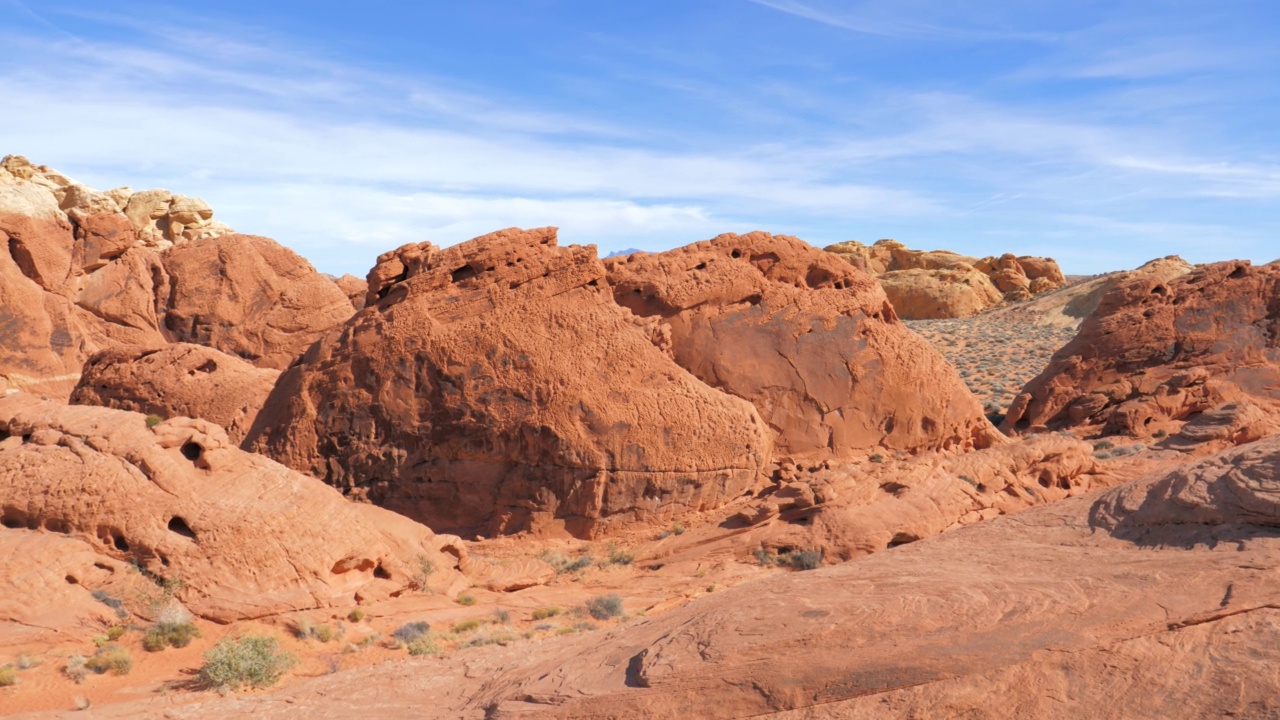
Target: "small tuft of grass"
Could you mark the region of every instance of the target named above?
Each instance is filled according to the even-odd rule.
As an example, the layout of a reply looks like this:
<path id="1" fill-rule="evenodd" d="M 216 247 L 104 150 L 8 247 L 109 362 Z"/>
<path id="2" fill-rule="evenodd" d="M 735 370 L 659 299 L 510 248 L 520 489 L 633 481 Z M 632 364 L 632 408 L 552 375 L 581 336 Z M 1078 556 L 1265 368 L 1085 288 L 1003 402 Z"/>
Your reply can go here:
<path id="1" fill-rule="evenodd" d="M 130 651 L 124 647 L 116 644 L 112 644 L 99 649 L 97 653 L 85 662 L 85 667 L 98 674 L 111 673 L 119 676 L 126 675 L 131 671 L 133 663 Z"/>
<path id="2" fill-rule="evenodd" d="M 884 462 L 884 456 L 880 453 L 874 453 L 867 458 L 871 462 L 879 464 Z"/>
<path id="3" fill-rule="evenodd" d="M 195 638 L 200 637 L 200 630 L 192 621 L 184 622 L 159 622 L 147 630 L 143 638 L 143 648 L 149 652 L 158 652 L 168 647 L 181 648 L 186 647 Z"/>
<path id="4" fill-rule="evenodd" d="M 492 622 L 496 624 L 506 625 L 510 622 L 511 614 L 506 610 L 498 609 L 494 611 Z"/>
<path id="5" fill-rule="evenodd" d="M 803 550 L 794 552 L 786 556 L 785 562 L 792 568 L 796 570 L 812 570 L 820 567 L 822 563 L 822 553 L 816 550 Z"/>
<path id="6" fill-rule="evenodd" d="M 6 687 L 15 685 L 18 681 L 18 669 L 12 665 L 0 666 L 0 687 Z"/>
<path id="7" fill-rule="evenodd" d="M 452 625 L 450 629 L 452 633 L 459 634 L 474 631 L 481 627 L 482 623 L 479 619 L 470 619 L 469 620 L 461 621 Z"/>
<path id="8" fill-rule="evenodd" d="M 278 681 L 297 662 L 293 656 L 281 650 L 277 639 L 269 636 L 246 636 L 239 639 L 225 638 L 204 654 L 204 664 L 199 671 L 199 678 L 210 687 L 229 690 L 237 690 L 246 686 L 257 688 L 270 686 Z"/>
<path id="9" fill-rule="evenodd" d="M 430 624 L 425 621 L 418 621 L 405 624 L 399 627 L 392 635 L 394 639 L 407 645 L 427 635 L 430 631 Z"/>
<path id="10" fill-rule="evenodd" d="M 413 656 L 434 655 L 438 655 L 442 653 L 442 649 L 434 637 L 428 635 L 408 644 L 408 653 Z"/>
<path id="11" fill-rule="evenodd" d="M 469 594 L 459 595 L 456 601 L 459 605 L 466 606 L 472 606 L 476 605 L 477 601 L 474 596 Z"/>
<path id="12" fill-rule="evenodd" d="M 163 422 L 164 422 L 164 418 L 156 414 L 148 414 L 146 417 L 146 426 L 149 428 L 153 428 Z"/>
<path id="13" fill-rule="evenodd" d="M 357 623 L 363 621 L 366 616 L 364 611 L 359 608 L 355 608 L 348 614 L 347 618 L 350 622 Z"/>
<path id="14" fill-rule="evenodd" d="M 615 544 L 611 543 L 609 547 L 609 556 L 606 564 L 613 565 L 619 565 L 630 566 L 634 561 L 634 555 L 618 548 Z"/>
<path id="15" fill-rule="evenodd" d="M 536 609 L 532 614 L 531 619 L 536 621 L 550 618 L 559 615 L 562 611 L 560 607 L 556 606 L 550 606 Z"/>
<path id="16" fill-rule="evenodd" d="M 68 659 L 68 663 L 63 670 L 64 674 L 70 679 L 78 684 L 84 682 L 88 675 L 87 662 L 87 658 L 82 655 L 74 655 Z"/>
<path id="17" fill-rule="evenodd" d="M 603 621 L 623 615 L 623 600 L 616 594 L 595 597 L 586 603 L 586 610 L 594 619 Z"/>
<path id="18" fill-rule="evenodd" d="M 125 609 L 123 600 L 111 595 L 105 590 L 104 589 L 94 590 L 91 594 L 97 601 L 113 609 L 118 617 L 122 619 L 127 618 L 129 614 Z"/>

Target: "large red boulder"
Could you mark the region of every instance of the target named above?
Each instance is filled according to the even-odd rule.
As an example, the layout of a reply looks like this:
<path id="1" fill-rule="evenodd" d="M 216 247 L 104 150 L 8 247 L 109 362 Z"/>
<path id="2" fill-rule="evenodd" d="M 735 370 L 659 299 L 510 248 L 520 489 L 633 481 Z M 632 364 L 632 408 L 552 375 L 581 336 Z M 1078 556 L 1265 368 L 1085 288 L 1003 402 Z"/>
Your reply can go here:
<path id="1" fill-rule="evenodd" d="M 335 283 L 314 270 L 306 260 L 269 238 L 247 235 L 231 234 L 180 243 L 162 253 L 162 262 L 168 278 L 163 325 L 171 340 L 206 345 L 247 360 L 260 367 L 283 369 L 314 342 L 319 335 L 340 325 L 354 313 L 351 301 Z"/>
<path id="2" fill-rule="evenodd" d="M 159 346 L 122 345 L 98 352 L 85 362 L 80 380 L 70 398 L 72 404 L 104 406 L 166 418 L 181 417 L 202 418 L 223 427 L 233 442 L 240 443 L 277 380 L 280 371 L 256 367 L 241 359 L 207 347 L 182 342 Z"/>
<path id="3" fill-rule="evenodd" d="M 381 255 L 368 277 L 368 305 L 338 332 L 329 333 L 282 376 L 244 445 L 443 531 L 489 534 L 561 526 L 586 537 L 635 521 L 664 521 L 679 514 L 718 506 L 754 487 L 770 454 L 770 433 L 750 404 L 702 384 L 651 343 L 647 328 L 615 303 L 594 246 L 557 247 L 554 227 L 535 230 L 506 229 L 444 250 L 424 242 Z"/>
<path id="4" fill-rule="evenodd" d="M 1095 311 L 1083 322 L 1078 336 L 1056 354 L 1048 368 L 1025 387 L 1009 409 L 1004 428 L 1012 432 L 1080 426 L 1096 427 L 1106 432 L 1143 437 L 1177 428 L 1168 423 L 1234 403 L 1242 419 L 1253 405 L 1272 418 L 1280 414 L 1280 266 L 1252 267 L 1246 260 L 1205 265 L 1190 273 L 1171 278 L 1163 275 L 1138 274 L 1108 291 Z M 1243 433 L 1241 439 L 1255 439 L 1256 434 Z"/>
<path id="5" fill-rule="evenodd" d="M 901 324 L 877 280 L 837 257 L 791 237 L 756 232 L 744 235 L 729 234 L 657 255 L 638 253 L 605 261 L 616 301 L 654 324 L 678 364 L 709 385 L 752 402 L 776 434 L 775 449 L 779 458 L 815 460 L 870 452 L 879 447 L 904 450 L 970 449 L 998 442 L 998 435 L 955 371 L 925 340 Z"/>

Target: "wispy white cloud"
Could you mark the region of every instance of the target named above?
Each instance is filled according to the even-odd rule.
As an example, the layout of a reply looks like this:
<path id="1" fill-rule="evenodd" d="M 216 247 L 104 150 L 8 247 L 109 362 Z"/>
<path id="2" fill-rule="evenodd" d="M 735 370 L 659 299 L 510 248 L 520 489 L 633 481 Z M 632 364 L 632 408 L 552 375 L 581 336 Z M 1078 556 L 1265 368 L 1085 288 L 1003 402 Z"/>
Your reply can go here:
<path id="1" fill-rule="evenodd" d="M 752 3 L 784 13 L 833 27 L 864 34 L 888 37 L 906 37 L 946 39 L 966 41 L 1012 40 L 1045 42 L 1053 40 L 1056 36 L 1049 33 L 1021 32 L 925 23 L 904 19 L 901 12 L 896 12 L 880 17 L 867 12 L 835 12 L 823 10 L 797 0 L 747 0 Z"/>

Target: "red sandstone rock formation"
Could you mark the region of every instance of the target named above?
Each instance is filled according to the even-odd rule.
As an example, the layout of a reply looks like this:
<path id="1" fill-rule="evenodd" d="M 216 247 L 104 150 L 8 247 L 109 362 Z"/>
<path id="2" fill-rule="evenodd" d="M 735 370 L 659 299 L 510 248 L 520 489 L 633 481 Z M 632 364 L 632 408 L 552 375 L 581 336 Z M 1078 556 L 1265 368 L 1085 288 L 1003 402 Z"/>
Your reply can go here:
<path id="1" fill-rule="evenodd" d="M 890 301 L 900 316 L 906 319 L 931 319 L 965 317 L 1007 301 L 1018 301 L 1064 286 L 1067 281 L 1054 259 L 1007 254 L 979 259 L 947 251 L 921 251 L 909 249 L 897 241 L 885 239 L 869 246 L 851 240 L 825 248 L 861 269 L 879 277 Z"/>
<path id="2" fill-rule="evenodd" d="M 244 445 L 438 529 L 487 534 L 545 527 L 556 520 L 583 537 L 637 520 L 665 521 L 688 511 L 714 507 L 753 488 L 770 453 L 770 434 L 750 404 L 703 385 L 652 344 L 644 328 L 614 302 L 593 246 L 557 248 L 555 229 L 505 230 L 442 250 L 426 242 L 383 254 L 369 274 L 368 305 L 339 332 L 327 335 L 281 378 Z"/>
<path id="3" fill-rule="evenodd" d="M 616 301 L 659 327 L 658 336 L 678 363 L 707 384 L 751 401 L 776 434 L 776 456 L 810 461 L 846 457 L 881 447 L 906 450 L 969 449 L 998 441 L 981 408 L 949 364 L 926 342 L 901 324 L 873 277 L 795 238 L 758 232 L 741 236 L 729 234 L 657 255 L 638 253 L 605 261 Z"/>
<path id="4" fill-rule="evenodd" d="M 1253 267 L 1245 260 L 1206 265 L 1170 281 L 1158 275 L 1140 274 L 1108 291 L 1073 341 L 1056 354 L 1047 370 L 1028 384 L 1010 407 L 1004 427 L 1013 432 L 1074 426 L 1102 427 L 1105 432 L 1147 437 L 1160 430 L 1177 430 L 1167 422 L 1187 419 L 1196 414 L 1232 403 L 1254 404 L 1270 419 L 1280 415 L 1280 266 Z M 1238 435 L 1242 440 L 1257 439 L 1263 430 Z"/>
<path id="5" fill-rule="evenodd" d="M 155 345 L 176 340 L 205 344 L 254 360 L 259 366 L 283 368 L 325 331 L 337 326 L 352 314 L 352 307 L 338 287 L 317 274 L 304 259 L 264 238 L 230 235 L 231 229 L 211 220 L 212 212 L 204 202 L 159 191 L 134 193 L 123 187 L 102 194 L 43 167 L 11 155 L 0 162 L 0 327 L 8 340 L 0 348 L 0 391 L 22 389 L 64 399 L 75 385 L 84 360 L 94 352 L 123 344 Z"/>
<path id="6" fill-rule="evenodd" d="M 1280 712 L 1280 673 L 1275 669 L 1280 630 L 1274 569 L 1279 561 L 1280 440 L 1271 439 L 1207 460 L 1193 468 L 1113 490 L 1099 498 L 1074 498 L 820 571 L 788 573 L 702 597 L 683 608 L 595 635 L 562 637 L 536 646 L 493 647 L 445 662 L 387 664 L 322 678 L 262 697 L 216 700 L 170 711 L 177 718 L 258 716 L 280 706 L 309 717 L 397 717 L 411 712 L 430 696 L 436 713 L 453 717 L 536 718 L 891 718 L 938 716 L 1043 718 L 1268 717 Z"/>
<path id="7" fill-rule="evenodd" d="M 200 418 L 224 427 L 233 443 L 239 444 L 275 384 L 279 371 L 258 368 L 239 358 L 199 345 L 176 343 L 152 347 L 128 345 L 114 347 L 91 356 L 84 366 L 81 378 L 70 398 L 72 404 L 103 406 L 167 418 L 178 417 Z"/>
<path id="8" fill-rule="evenodd" d="M 345 274 L 334 281 L 335 283 L 347 296 L 356 310 L 363 309 L 368 291 L 368 286 L 367 281 L 349 274 Z"/>
<path id="9" fill-rule="evenodd" d="M 365 600 L 377 600 L 417 586 L 421 558 L 427 558 L 441 574 L 432 581 L 446 586 L 465 551 L 456 537 L 434 535 L 429 529 L 382 509 L 351 503 L 321 482 L 234 447 L 221 429 L 205 421 L 175 418 L 148 429 L 144 415 L 99 407 L 64 406 L 19 393 L 0 398 L 0 521 L 7 528 L 41 528 L 84 541 L 117 563 L 136 562 L 154 577 L 182 578 L 176 597 L 199 616 L 221 622 L 317 607 L 347 607 Z M 65 582 L 92 590 L 91 577 L 70 574 Z"/>

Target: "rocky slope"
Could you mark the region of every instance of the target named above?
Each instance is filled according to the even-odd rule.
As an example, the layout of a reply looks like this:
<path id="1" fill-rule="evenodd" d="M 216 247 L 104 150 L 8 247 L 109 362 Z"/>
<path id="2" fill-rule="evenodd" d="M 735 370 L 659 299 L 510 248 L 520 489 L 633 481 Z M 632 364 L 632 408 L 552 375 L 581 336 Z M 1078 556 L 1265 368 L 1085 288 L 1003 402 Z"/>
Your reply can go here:
<path id="1" fill-rule="evenodd" d="M 885 293 L 900 317 L 911 320 L 967 317 L 1005 302 L 1020 301 L 1065 285 L 1066 280 L 1054 259 L 1007 254 L 979 259 L 947 251 L 913 251 L 897 241 L 887 239 L 868 246 L 853 240 L 829 246 L 824 249 L 841 257 L 860 269 L 876 276 L 884 287 Z"/>
<path id="2" fill-rule="evenodd" d="M 1030 382 L 1010 407 L 1004 428 L 1015 433 L 1045 428 L 1088 427 L 1107 433 L 1144 437 L 1175 433 L 1185 419 L 1218 407 L 1220 439 L 1241 443 L 1276 431 L 1280 405 L 1280 266 L 1253 267 L 1245 261 L 1211 264 L 1169 280 L 1156 275 L 1139 275 L 1110 289 L 1083 324 L 1076 338 L 1056 354 L 1042 374 Z M 1215 433 L 1198 424 L 1199 431 Z"/>
<path id="3" fill-rule="evenodd" d="M 1280 565 L 1279 519 L 1273 499 L 1280 488 L 1280 441 L 1272 439 L 1207 460 L 1185 472 L 1158 476 L 1092 497 L 1068 500 L 820 571 L 783 575 L 703 598 L 682 609 L 621 626 L 599 637 L 567 637 L 534 647 L 486 648 L 449 661 L 411 661 L 333 675 L 265 696 L 224 699 L 168 710 L 168 717 L 404 716 L 430 696 L 437 715 L 462 718 L 650 718 L 671 717 L 890 718 L 938 716 L 1073 718 L 1148 717 L 1270 717 L 1279 712 L 1280 600 L 1272 578 Z M 146 702 L 112 710 L 114 717 L 144 709 Z"/>

